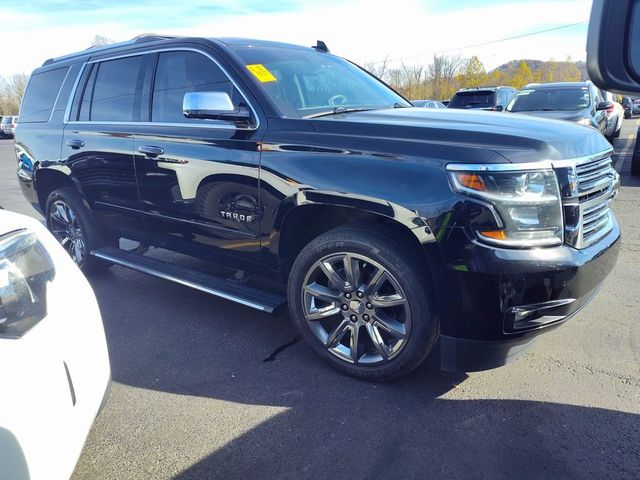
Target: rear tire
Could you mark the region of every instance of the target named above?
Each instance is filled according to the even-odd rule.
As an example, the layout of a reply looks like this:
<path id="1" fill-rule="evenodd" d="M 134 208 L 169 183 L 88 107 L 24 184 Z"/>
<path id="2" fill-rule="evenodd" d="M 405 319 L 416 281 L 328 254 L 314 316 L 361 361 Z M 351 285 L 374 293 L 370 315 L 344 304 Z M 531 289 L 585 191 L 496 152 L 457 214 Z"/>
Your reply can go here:
<path id="1" fill-rule="evenodd" d="M 86 274 L 95 273 L 110 268 L 111 264 L 88 254 L 93 250 L 107 246 L 117 246 L 116 238 L 107 234 L 97 226 L 89 208 L 85 201 L 77 190 L 71 187 L 66 187 L 54 190 L 49 196 L 46 205 L 46 222 L 48 228 L 78 266 Z"/>
<path id="2" fill-rule="evenodd" d="M 294 262 L 288 284 L 289 308 L 293 322 L 300 335 L 317 355 L 341 372 L 353 377 L 374 381 L 386 381 L 406 375 L 421 364 L 431 351 L 439 336 L 439 325 L 430 291 L 427 269 L 423 262 L 415 260 L 423 253 L 380 232 L 361 227 L 340 227 L 320 235 L 304 248 Z"/>

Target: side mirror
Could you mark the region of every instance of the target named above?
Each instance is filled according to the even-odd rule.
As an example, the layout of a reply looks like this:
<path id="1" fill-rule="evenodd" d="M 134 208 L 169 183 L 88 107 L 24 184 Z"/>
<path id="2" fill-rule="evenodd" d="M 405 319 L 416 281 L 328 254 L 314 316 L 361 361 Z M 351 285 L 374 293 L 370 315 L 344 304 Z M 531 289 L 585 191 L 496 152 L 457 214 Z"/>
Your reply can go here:
<path id="1" fill-rule="evenodd" d="M 495 111 L 502 112 L 504 109 L 503 105 L 494 105 L 496 106 L 492 109 Z"/>
<path id="2" fill-rule="evenodd" d="M 640 0 L 621 1 L 617 0 L 593 0 L 587 43 L 587 68 L 589 76 L 599 88 L 609 91 L 616 91 L 633 95 L 640 92 Z"/>
<path id="3" fill-rule="evenodd" d="M 250 113 L 248 109 L 244 108 L 235 108 L 229 95 L 225 92 L 189 92 L 184 95 L 183 102 L 183 113 L 185 117 L 193 119 L 210 119 L 248 122 L 250 118 Z"/>
<path id="4" fill-rule="evenodd" d="M 609 108 L 613 108 L 614 106 L 613 102 L 609 101 L 603 101 L 599 103 L 598 103 L 596 107 L 596 110 L 599 111 L 604 110 L 608 110 Z"/>

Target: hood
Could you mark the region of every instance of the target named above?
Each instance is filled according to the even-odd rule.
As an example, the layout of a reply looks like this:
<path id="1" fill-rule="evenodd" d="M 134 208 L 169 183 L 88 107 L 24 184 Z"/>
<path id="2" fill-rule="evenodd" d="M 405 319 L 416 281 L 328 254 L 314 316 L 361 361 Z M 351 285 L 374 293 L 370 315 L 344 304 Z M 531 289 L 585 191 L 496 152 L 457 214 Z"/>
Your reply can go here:
<path id="1" fill-rule="evenodd" d="M 597 130 L 572 123 L 523 115 L 512 115 L 507 113 L 446 109 L 397 108 L 331 115 L 314 119 L 314 127 L 320 133 L 350 134 L 380 139 L 417 141 L 441 147 L 449 145 L 456 149 L 465 148 L 491 150 L 512 163 L 544 160 L 556 160 L 581 157 L 609 150 L 611 146 Z"/>

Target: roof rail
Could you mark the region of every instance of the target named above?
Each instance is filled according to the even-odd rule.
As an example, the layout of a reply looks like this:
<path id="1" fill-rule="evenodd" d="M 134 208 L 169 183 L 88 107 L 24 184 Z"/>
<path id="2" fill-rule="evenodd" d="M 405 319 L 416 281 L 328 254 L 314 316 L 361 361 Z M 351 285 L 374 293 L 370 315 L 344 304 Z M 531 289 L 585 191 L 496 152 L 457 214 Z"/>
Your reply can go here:
<path id="1" fill-rule="evenodd" d="M 479 86 L 469 87 L 463 87 L 459 89 L 461 90 L 476 90 L 486 88 L 497 88 L 500 86 L 492 85 L 483 85 Z"/>
<path id="2" fill-rule="evenodd" d="M 86 49 L 85 50 L 57 57 L 48 59 L 44 62 L 42 66 L 46 66 L 58 61 L 66 59 L 69 59 L 89 53 L 95 53 L 109 50 L 124 46 L 148 42 L 158 41 L 177 38 L 177 36 L 150 34 L 142 34 L 132 38 L 131 40 L 120 42 L 102 46 L 91 46 Z"/>
<path id="3" fill-rule="evenodd" d="M 176 36 L 162 35 L 151 33 L 147 33 L 135 36 L 131 41 L 134 43 L 141 43 L 155 41 L 165 40 L 170 39 L 177 38 Z"/>

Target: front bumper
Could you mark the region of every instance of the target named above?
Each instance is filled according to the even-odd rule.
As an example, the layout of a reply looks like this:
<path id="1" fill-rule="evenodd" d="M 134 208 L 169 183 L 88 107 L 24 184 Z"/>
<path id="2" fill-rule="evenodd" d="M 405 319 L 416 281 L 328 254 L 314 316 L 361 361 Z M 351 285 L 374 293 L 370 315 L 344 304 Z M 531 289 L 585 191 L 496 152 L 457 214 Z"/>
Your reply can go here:
<path id="1" fill-rule="evenodd" d="M 443 266 L 434 270 L 436 289 L 440 300 L 438 304 L 441 322 L 441 365 L 445 370 L 474 371 L 495 368 L 510 362 L 526 352 L 541 334 L 563 323 L 585 306 L 595 297 L 605 279 L 614 267 L 618 254 L 620 230 L 615 218 L 612 230 L 595 245 L 579 250 L 565 245 L 548 249 L 514 250 L 492 248 L 470 242 L 461 229 L 454 229 L 440 248 L 446 258 Z"/>

